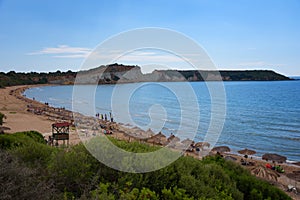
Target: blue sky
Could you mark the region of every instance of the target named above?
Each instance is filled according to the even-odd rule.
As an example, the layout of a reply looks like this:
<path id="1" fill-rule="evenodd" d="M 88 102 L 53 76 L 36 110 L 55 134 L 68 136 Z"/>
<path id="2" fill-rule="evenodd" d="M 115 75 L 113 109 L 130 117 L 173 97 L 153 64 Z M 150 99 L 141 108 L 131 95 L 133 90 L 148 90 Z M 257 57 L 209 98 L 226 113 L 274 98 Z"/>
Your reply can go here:
<path id="1" fill-rule="evenodd" d="M 219 69 L 271 69 L 286 75 L 300 75 L 300 0 L 227 0 L 163 1 L 106 1 L 46 0 L 42 1 L 38 0 L 0 0 L 0 71 L 35 71 L 78 70 L 87 55 L 100 43 L 112 36 L 131 29 L 147 27 L 157 27 L 170 29 L 180 32 L 193 39 L 204 48 Z M 127 64 L 140 64 L 135 59 L 131 62 L 127 59 Z"/>

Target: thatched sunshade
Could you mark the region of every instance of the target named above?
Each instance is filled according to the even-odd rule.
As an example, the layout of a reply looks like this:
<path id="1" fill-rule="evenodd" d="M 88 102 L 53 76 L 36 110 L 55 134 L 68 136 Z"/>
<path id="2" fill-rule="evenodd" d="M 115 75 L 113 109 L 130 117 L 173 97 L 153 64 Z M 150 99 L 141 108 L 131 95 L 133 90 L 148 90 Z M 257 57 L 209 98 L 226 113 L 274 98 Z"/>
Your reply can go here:
<path id="1" fill-rule="evenodd" d="M 210 146 L 211 145 L 207 142 L 197 142 L 195 145 L 195 147 L 201 148 L 201 149 L 205 147 L 209 148 Z"/>
<path id="2" fill-rule="evenodd" d="M 10 128 L 9 127 L 1 126 L 0 129 L 0 131 L 10 130 Z"/>
<path id="3" fill-rule="evenodd" d="M 137 133 L 144 132 L 141 128 L 135 126 L 134 128 L 133 126 L 132 130 L 131 128 L 132 132 Z"/>
<path id="4" fill-rule="evenodd" d="M 171 143 L 169 142 L 175 143 L 180 141 L 180 138 L 179 138 L 172 134 L 167 140 L 169 143 Z"/>
<path id="5" fill-rule="evenodd" d="M 240 150 L 237 152 L 240 154 L 247 155 L 251 155 L 256 154 L 256 151 L 245 148 L 246 149 Z"/>
<path id="6" fill-rule="evenodd" d="M 287 157 L 279 155 L 280 154 L 267 153 L 263 155 L 262 158 L 262 159 L 267 161 L 269 160 L 280 163 L 285 162 L 287 159 Z"/>
<path id="7" fill-rule="evenodd" d="M 293 171 L 292 173 L 286 174 L 286 176 L 296 181 L 300 182 L 300 171 Z"/>
<path id="8" fill-rule="evenodd" d="M 180 142 L 183 144 L 188 147 L 189 146 L 192 144 L 194 144 L 194 141 L 189 139 L 189 138 L 186 139 Z"/>
<path id="9" fill-rule="evenodd" d="M 235 157 L 231 156 L 227 156 L 226 155 L 225 160 L 236 161 L 238 159 Z"/>
<path id="10" fill-rule="evenodd" d="M 226 152 L 230 152 L 231 151 L 229 147 L 227 146 L 219 146 L 215 147 L 210 151 L 222 153 Z"/>
<path id="11" fill-rule="evenodd" d="M 166 136 L 164 135 L 160 132 L 159 133 L 153 136 L 148 139 L 147 138 L 147 142 L 152 143 L 163 145 L 166 144 L 167 140 Z"/>
<path id="12" fill-rule="evenodd" d="M 260 165 L 257 166 L 251 169 L 251 172 L 252 174 L 264 179 L 275 181 L 277 181 L 277 179 L 280 175 L 274 170 L 269 169 L 264 166 Z"/>
<path id="13" fill-rule="evenodd" d="M 149 137 L 156 135 L 155 134 L 150 128 L 144 133 Z"/>

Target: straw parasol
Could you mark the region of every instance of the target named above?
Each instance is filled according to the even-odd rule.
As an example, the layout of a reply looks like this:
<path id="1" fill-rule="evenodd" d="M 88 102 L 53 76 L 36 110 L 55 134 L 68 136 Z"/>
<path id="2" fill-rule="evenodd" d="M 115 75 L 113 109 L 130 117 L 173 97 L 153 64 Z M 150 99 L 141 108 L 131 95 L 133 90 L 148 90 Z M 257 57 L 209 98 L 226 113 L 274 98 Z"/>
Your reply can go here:
<path id="1" fill-rule="evenodd" d="M 0 127 L 0 133 L 6 131 L 6 130 L 10 130 L 10 128 L 9 127 L 1 126 Z"/>
<path id="2" fill-rule="evenodd" d="M 274 161 L 275 162 L 281 163 L 286 161 L 287 159 L 287 157 L 279 155 L 280 154 L 267 153 L 263 155 L 262 158 L 262 159 L 267 161 L 270 160 Z"/>
<path id="3" fill-rule="evenodd" d="M 194 143 L 194 141 L 189 139 L 189 138 L 184 139 L 186 140 L 181 141 L 181 143 L 188 147 L 189 146 Z"/>
<path id="4" fill-rule="evenodd" d="M 252 174 L 264 179 L 275 181 L 277 181 L 277 178 L 281 176 L 275 171 L 267 168 L 261 165 L 259 165 L 251 169 L 251 172 Z"/>
<path id="5" fill-rule="evenodd" d="M 230 148 L 227 146 L 219 146 L 215 147 L 210 151 L 222 153 L 226 152 L 230 152 Z"/>
<path id="6" fill-rule="evenodd" d="M 169 142 L 175 143 L 180 141 L 180 138 L 179 138 L 172 134 L 167 140 L 169 143 L 171 143 Z"/>
<path id="7" fill-rule="evenodd" d="M 226 155 L 225 160 L 236 161 L 238 159 L 232 156 L 227 156 Z"/>
<path id="8" fill-rule="evenodd" d="M 296 181 L 300 182 L 300 171 L 294 171 L 285 175 L 287 176 L 287 177 Z"/>
<path id="9" fill-rule="evenodd" d="M 195 144 L 195 148 L 196 147 L 203 149 L 205 147 L 209 148 L 210 146 L 211 145 L 207 142 L 198 142 Z"/>
<path id="10" fill-rule="evenodd" d="M 246 149 L 240 150 L 237 152 L 244 155 L 251 155 L 256 154 L 256 151 L 245 148 Z"/>
<path id="11" fill-rule="evenodd" d="M 147 142 L 155 144 L 154 143 L 161 145 L 164 145 L 167 141 L 167 139 L 165 135 L 163 135 L 160 131 L 159 133 L 153 136 L 148 139 L 147 138 Z"/>
<path id="12" fill-rule="evenodd" d="M 155 135 L 155 134 L 150 128 L 145 132 L 146 134 L 146 135 L 150 137 L 151 136 Z"/>

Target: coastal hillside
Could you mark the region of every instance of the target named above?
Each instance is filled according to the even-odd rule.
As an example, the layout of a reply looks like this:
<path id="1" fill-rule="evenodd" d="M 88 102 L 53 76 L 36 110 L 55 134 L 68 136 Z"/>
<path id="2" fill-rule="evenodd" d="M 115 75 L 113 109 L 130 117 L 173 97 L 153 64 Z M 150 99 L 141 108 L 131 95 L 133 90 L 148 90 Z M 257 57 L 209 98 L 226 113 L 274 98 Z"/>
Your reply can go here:
<path id="1" fill-rule="evenodd" d="M 221 81 L 219 80 L 228 81 L 271 81 L 292 80 L 289 78 L 270 70 L 263 70 L 223 71 L 209 71 L 187 70 L 155 70 L 151 73 L 147 74 L 143 74 L 140 67 L 135 65 L 124 65 L 115 63 L 110 65 L 102 66 L 92 69 L 84 71 L 74 72 L 70 71 L 64 72 L 59 71 L 46 73 L 28 72 L 30 73 L 21 73 L 13 71 L 7 72 L 9 73 L 0 72 L 0 87 L 17 85 L 44 84 L 74 84 L 77 73 L 81 76 L 75 81 L 80 84 L 89 84 L 93 83 L 104 84 L 125 83 L 134 82 L 167 82 L 190 81 Z M 217 75 L 221 73 L 221 78 Z"/>
<path id="2" fill-rule="evenodd" d="M 201 199 L 233 200 L 254 199 L 258 200 L 269 199 L 291 199 L 287 194 L 269 183 L 253 176 L 248 171 L 232 161 L 228 161 L 219 156 L 207 157 L 201 161 L 187 156 L 181 157 L 173 163 L 162 169 L 146 173 L 128 173 L 115 170 L 101 163 L 90 154 L 82 143 L 66 148 L 56 148 L 46 144 L 42 135 L 34 131 L 0 135 L 0 177 L 2 189 L 0 199 L 105 199 L 142 200 L 150 199 L 157 200 L 175 200 L 179 199 L 192 200 Z M 127 151 L 143 153 L 159 150 L 160 146 L 152 146 L 135 142 L 129 143 L 125 141 L 118 140 L 108 137 L 115 145 Z M 119 161 L 125 165 L 132 160 L 125 157 Z M 98 144 L 100 137 L 90 141 L 94 145 Z"/>

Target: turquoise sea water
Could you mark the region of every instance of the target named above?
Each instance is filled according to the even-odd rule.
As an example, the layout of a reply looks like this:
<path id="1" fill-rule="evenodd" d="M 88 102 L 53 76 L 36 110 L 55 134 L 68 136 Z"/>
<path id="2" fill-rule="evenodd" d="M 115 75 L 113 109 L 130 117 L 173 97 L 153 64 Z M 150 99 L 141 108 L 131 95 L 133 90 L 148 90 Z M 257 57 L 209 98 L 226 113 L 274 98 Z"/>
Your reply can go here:
<path id="1" fill-rule="evenodd" d="M 30 98 L 34 98 L 39 101 L 46 102 L 55 107 L 63 107 L 72 110 L 72 102 L 78 106 L 76 111 L 93 116 L 97 113 L 108 113 L 112 111 L 116 121 L 120 122 L 127 123 L 124 117 L 124 112 L 117 112 L 128 105 L 128 111 L 133 124 L 144 128 L 153 121 L 157 122 L 150 125 L 155 130 L 161 128 L 164 134 L 176 133 L 180 125 L 184 126 L 186 131 L 195 124 L 199 124 L 195 140 L 202 140 L 208 129 L 212 114 L 211 111 L 211 100 L 209 92 L 204 82 L 193 82 L 189 83 L 195 94 L 191 94 L 184 90 L 180 90 L 183 84 L 188 83 L 173 82 L 175 83 L 135 83 L 118 85 L 117 90 L 115 85 L 99 85 L 96 90 L 95 95 L 95 106 L 89 101 L 87 93 L 94 90 L 92 86 L 80 86 L 80 90 L 82 94 L 80 98 L 72 99 L 73 86 L 49 86 L 29 89 L 25 91 L 25 95 Z M 276 153 L 287 156 L 290 161 L 300 161 L 300 81 L 280 81 L 278 82 L 224 82 L 226 97 L 225 101 L 226 107 L 225 123 L 217 144 L 218 145 L 228 145 L 234 153 L 241 149 L 247 148 L 256 150 L 258 156 L 268 152 L 272 153 Z M 123 98 L 132 88 L 136 88 L 129 99 Z M 200 113 L 200 119 L 196 121 L 195 115 Z M 180 88 L 175 92 L 169 88 Z M 195 103 L 199 106 L 199 110 L 194 108 Z M 183 110 L 189 114 L 184 115 Z M 225 103 L 220 101 L 220 104 Z"/>

